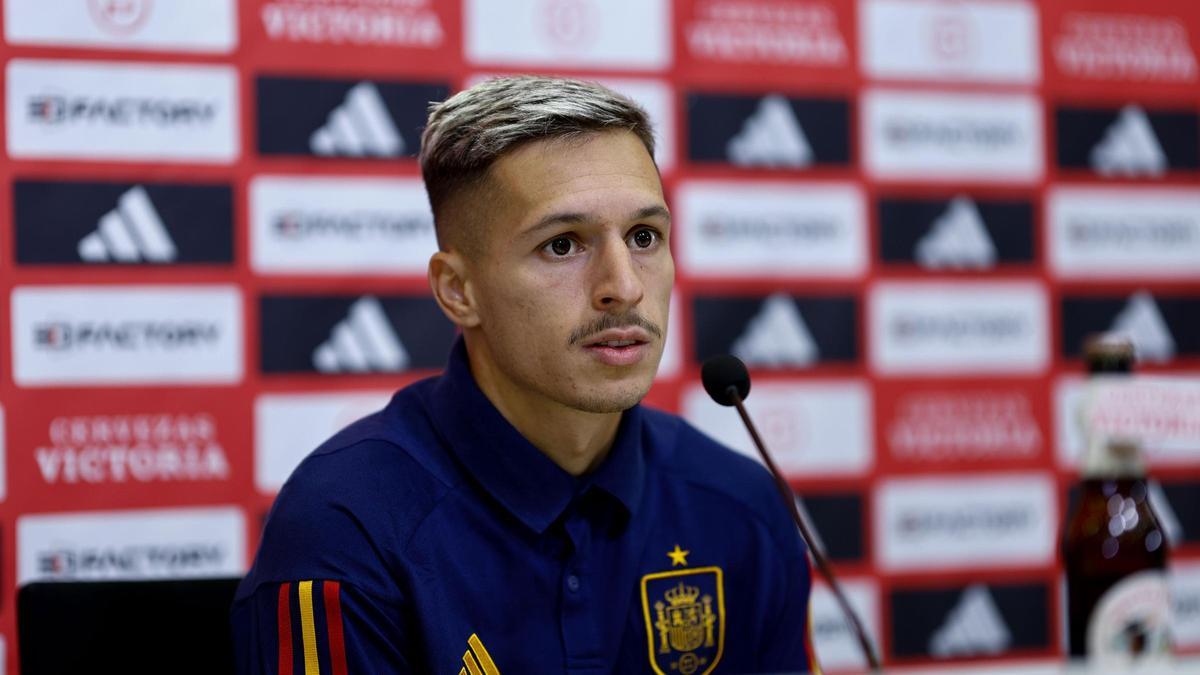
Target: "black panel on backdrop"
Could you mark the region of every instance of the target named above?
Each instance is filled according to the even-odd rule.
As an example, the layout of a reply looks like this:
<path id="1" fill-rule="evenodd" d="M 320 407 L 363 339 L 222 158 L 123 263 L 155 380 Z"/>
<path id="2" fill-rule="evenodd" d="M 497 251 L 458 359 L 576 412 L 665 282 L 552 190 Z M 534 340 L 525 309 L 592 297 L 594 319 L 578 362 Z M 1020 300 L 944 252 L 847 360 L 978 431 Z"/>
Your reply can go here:
<path id="1" fill-rule="evenodd" d="M 987 584 L 979 583 L 966 586 L 926 589 L 893 590 L 890 595 L 890 617 L 892 654 L 897 657 L 928 657 L 943 658 L 995 655 L 997 646 L 1001 652 L 1016 650 L 1043 649 L 1049 646 L 1048 606 L 1049 590 L 1045 584 Z"/>
<path id="2" fill-rule="evenodd" d="M 1034 258 L 1033 204 L 1027 200 L 994 200 L 965 198 L 947 199 L 918 199 L 884 198 L 878 201 L 878 213 L 880 226 L 879 249 L 881 260 L 886 263 L 918 263 L 917 250 L 919 244 L 933 234 L 935 227 L 949 219 L 963 217 L 971 219 L 970 226 L 980 226 L 994 249 L 996 264 L 1030 264 Z"/>
<path id="3" fill-rule="evenodd" d="M 13 186 L 13 208 L 16 259 L 19 264 L 231 264 L 233 259 L 233 190 L 227 185 L 50 181 L 16 180 Z"/>
<path id="4" fill-rule="evenodd" d="M 1155 144 L 1165 157 L 1167 170 L 1194 170 L 1200 167 L 1200 119 L 1195 112 L 1182 110 L 1156 110 L 1130 106 L 1120 109 L 1104 109 L 1064 107 L 1055 110 L 1058 167 L 1080 169 L 1096 168 L 1096 150 L 1105 143 L 1111 143 L 1117 152 L 1112 154 L 1114 163 L 1122 164 L 1122 156 L 1135 163 L 1147 144 Z M 1152 139 L 1147 135 L 1142 123 L 1147 123 Z"/>
<path id="5" fill-rule="evenodd" d="M 828 558 L 843 562 L 853 562 L 862 561 L 864 557 L 864 548 L 863 503 L 860 495 L 852 493 L 805 495 L 802 490 L 801 500 L 815 530 L 823 545 Z"/>
<path id="6" fill-rule="evenodd" d="M 256 81 L 258 151 L 265 155 L 294 155 L 383 158 L 404 156 L 414 157 L 419 153 L 421 131 L 425 124 L 429 102 L 445 100 L 450 92 L 448 85 L 439 83 L 391 82 L 259 76 Z"/>
<path id="7" fill-rule="evenodd" d="M 753 337 L 756 331 L 763 330 L 762 340 L 754 340 L 769 352 L 772 339 L 782 341 L 794 337 L 786 331 L 801 331 L 815 347 L 813 363 L 836 362 L 844 363 L 857 361 L 859 352 L 857 300 L 853 297 L 789 297 L 776 295 L 768 297 L 727 296 L 723 297 L 700 297 L 693 300 L 693 320 L 697 360 L 701 362 L 717 354 L 739 353 L 737 346 L 740 341 Z M 761 321 L 780 299 L 790 300 L 789 314 L 794 309 L 793 320 L 798 324 L 791 327 L 772 322 L 765 324 Z M 764 366 L 747 361 L 752 368 Z"/>
<path id="8" fill-rule="evenodd" d="M 799 144 L 806 147 L 812 154 L 803 153 L 794 164 L 844 166 L 850 163 L 850 137 L 849 104 L 846 99 L 786 98 L 780 96 L 692 93 L 687 95 L 688 157 L 693 162 L 711 162 L 755 165 L 759 162 L 738 160 L 731 148 L 736 139 L 743 139 L 748 147 L 761 147 L 766 155 L 772 155 L 771 143 L 779 152 L 800 136 Z M 774 156 L 786 158 L 785 153 Z"/>
<path id="9" fill-rule="evenodd" d="M 416 296 L 268 296 L 260 298 L 261 369 L 267 373 L 303 373 L 350 374 L 366 372 L 395 372 L 413 369 L 436 369 L 444 367 L 456 331 L 432 298 Z"/>
<path id="10" fill-rule="evenodd" d="M 1075 357 L 1080 355 L 1084 339 L 1090 334 L 1115 330 L 1132 334 L 1139 351 L 1139 357 L 1157 361 L 1167 361 L 1172 356 L 1200 356 L 1200 297 L 1154 296 L 1143 292 L 1124 297 L 1096 296 L 1062 298 L 1061 304 L 1061 352 L 1064 356 Z"/>

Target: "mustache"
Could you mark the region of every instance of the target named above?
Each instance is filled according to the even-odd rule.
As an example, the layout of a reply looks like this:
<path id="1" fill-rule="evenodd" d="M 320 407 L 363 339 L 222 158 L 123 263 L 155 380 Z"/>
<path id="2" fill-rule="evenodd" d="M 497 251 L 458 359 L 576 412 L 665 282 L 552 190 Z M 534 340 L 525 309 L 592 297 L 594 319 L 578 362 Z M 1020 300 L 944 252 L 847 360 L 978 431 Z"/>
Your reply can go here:
<path id="1" fill-rule="evenodd" d="M 588 337 L 607 330 L 617 328 L 638 327 L 648 332 L 655 337 L 661 339 L 663 335 L 661 328 L 656 324 L 635 311 L 617 315 L 606 314 L 572 332 L 568 342 L 573 345 L 581 342 Z"/>

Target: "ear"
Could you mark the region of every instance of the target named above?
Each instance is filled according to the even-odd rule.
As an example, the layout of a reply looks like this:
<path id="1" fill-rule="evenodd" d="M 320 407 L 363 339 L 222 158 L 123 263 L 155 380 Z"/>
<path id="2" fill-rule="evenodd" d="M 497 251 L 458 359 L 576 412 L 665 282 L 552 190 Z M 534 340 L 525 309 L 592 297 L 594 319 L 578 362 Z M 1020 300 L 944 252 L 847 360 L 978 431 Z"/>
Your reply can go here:
<path id="1" fill-rule="evenodd" d="M 428 269 L 428 278 L 432 292 L 441 309 L 451 321 L 462 328 L 471 328 L 479 325 L 480 320 L 471 290 L 466 262 L 458 251 L 439 251 L 431 257 Z"/>

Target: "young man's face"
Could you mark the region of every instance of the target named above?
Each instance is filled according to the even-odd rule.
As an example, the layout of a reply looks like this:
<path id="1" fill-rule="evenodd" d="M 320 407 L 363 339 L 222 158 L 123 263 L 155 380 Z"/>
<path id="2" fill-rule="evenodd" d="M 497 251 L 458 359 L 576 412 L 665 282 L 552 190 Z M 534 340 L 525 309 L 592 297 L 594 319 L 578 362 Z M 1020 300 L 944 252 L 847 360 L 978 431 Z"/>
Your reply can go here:
<path id="1" fill-rule="evenodd" d="M 481 204 L 484 243 L 480 257 L 470 265 L 480 321 L 478 331 L 503 387 L 590 413 L 618 412 L 636 404 L 648 392 L 663 351 L 674 266 L 668 243 L 670 222 L 658 174 L 649 153 L 634 134 L 624 131 L 597 132 L 581 139 L 536 141 L 504 155 L 491 167 L 488 180 L 494 203 Z"/>

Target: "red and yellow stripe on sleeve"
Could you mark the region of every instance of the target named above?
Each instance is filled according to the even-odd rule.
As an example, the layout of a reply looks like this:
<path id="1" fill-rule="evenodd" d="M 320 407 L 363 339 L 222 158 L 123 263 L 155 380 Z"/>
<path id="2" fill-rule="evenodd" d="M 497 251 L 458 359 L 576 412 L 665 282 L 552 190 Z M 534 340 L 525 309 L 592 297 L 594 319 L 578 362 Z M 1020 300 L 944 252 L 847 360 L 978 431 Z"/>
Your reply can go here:
<path id="1" fill-rule="evenodd" d="M 293 583 L 280 584 L 278 599 L 278 675 L 347 675 L 340 586 L 338 581 L 303 580 Z"/>

